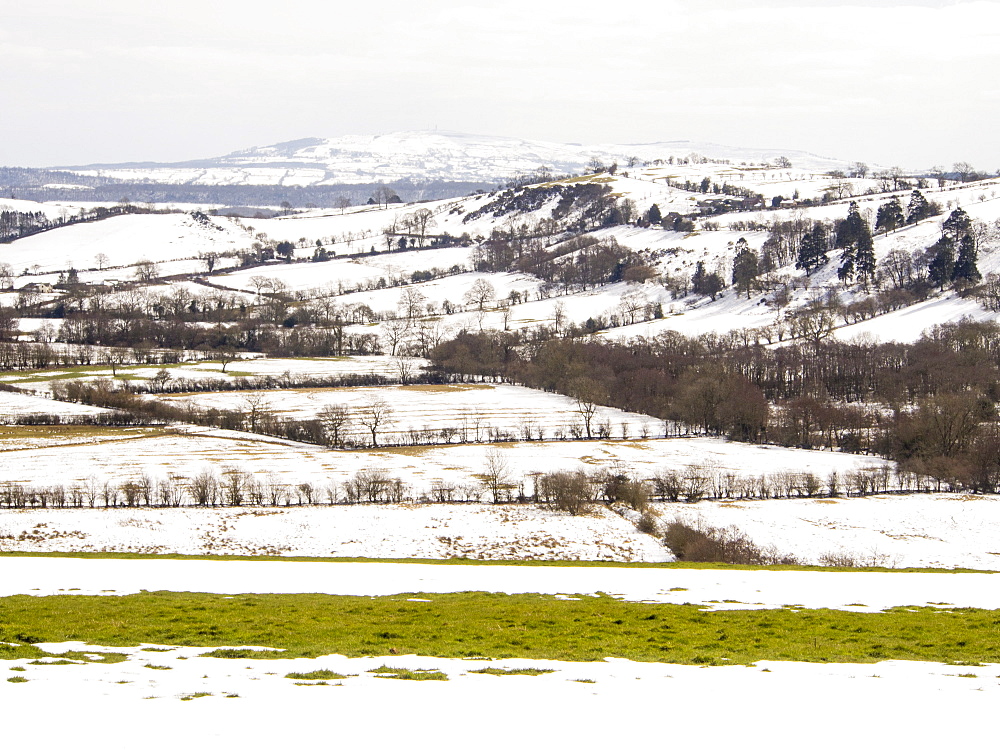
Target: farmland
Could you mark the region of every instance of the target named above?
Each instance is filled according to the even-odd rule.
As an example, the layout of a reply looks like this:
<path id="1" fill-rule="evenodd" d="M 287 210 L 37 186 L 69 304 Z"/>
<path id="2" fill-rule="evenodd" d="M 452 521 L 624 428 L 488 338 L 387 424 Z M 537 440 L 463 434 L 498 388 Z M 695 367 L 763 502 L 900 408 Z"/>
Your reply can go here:
<path id="1" fill-rule="evenodd" d="M 264 212 L 252 220 L 190 206 L 185 213 L 119 205 L 110 217 L 37 231 L 6 245 L 0 364 L 0 696 L 23 716 L 54 702 L 85 712 L 84 690 L 140 721 L 147 706 L 182 705 L 189 721 L 147 744 L 187 742 L 188 730 L 251 748 L 273 742 L 254 719 L 265 707 L 338 713 L 338 741 L 369 738 L 358 719 L 374 702 L 415 723 L 448 706 L 477 720 L 465 728 L 446 722 L 445 746 L 481 736 L 482 704 L 544 703 L 567 714 L 595 707 L 580 747 L 615 736 L 624 716 L 661 713 L 663 702 L 692 718 L 727 697 L 747 728 L 777 699 L 809 692 L 836 707 L 844 694 L 936 712 L 945 703 L 958 718 L 996 691 L 996 535 L 1000 514 L 993 463 L 997 364 L 993 275 L 1000 271 L 996 180 L 920 182 L 938 212 L 874 234 L 875 276 L 844 277 L 834 257 L 805 271 L 796 254 L 809 232 L 833 239 L 846 215 L 867 217 L 916 191 L 867 176 L 837 177 L 809 168 L 662 160 L 628 170 L 562 178 L 443 200 Z M 976 239 L 982 283 L 929 284 L 927 248 L 949 236 L 960 206 Z M 297 716 L 296 733 L 322 734 L 313 717 Z M 736 279 L 748 252 L 758 258 L 756 276 Z M 553 747 L 578 736 L 568 722 Z M 479 745 L 508 747 L 500 731 Z"/>

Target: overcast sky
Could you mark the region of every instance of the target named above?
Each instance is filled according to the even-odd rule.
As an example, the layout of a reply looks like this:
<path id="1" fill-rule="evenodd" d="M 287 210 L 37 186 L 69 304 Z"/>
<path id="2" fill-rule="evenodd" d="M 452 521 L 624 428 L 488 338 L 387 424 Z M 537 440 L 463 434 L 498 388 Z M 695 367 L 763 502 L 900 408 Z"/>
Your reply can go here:
<path id="1" fill-rule="evenodd" d="M 172 161 L 220 155 L 237 149 L 300 138 L 432 129 L 567 142 L 633 143 L 683 139 L 708 140 L 735 146 L 802 149 L 828 156 L 916 168 L 965 160 L 982 170 L 1000 170 L 1000 153 L 994 131 L 1000 115 L 1000 3 L 870 0 L 849 4 L 820 0 L 550 1 L 454 2 L 450 0 L 353 2 L 286 0 L 174 0 L 157 4 L 125 0 L 0 0 L 0 165 L 39 166 L 144 160 Z"/>

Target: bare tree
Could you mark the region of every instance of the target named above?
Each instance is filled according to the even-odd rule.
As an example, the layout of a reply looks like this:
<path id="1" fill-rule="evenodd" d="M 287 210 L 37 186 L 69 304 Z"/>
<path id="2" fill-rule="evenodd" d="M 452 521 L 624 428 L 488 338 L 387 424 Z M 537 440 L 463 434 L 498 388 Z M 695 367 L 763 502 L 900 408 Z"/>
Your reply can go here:
<path id="1" fill-rule="evenodd" d="M 395 369 L 399 376 L 402 384 L 408 384 L 413 374 L 414 368 L 414 363 L 410 358 L 404 357 L 399 357 L 394 362 Z"/>
<path id="2" fill-rule="evenodd" d="M 340 210 L 342 215 L 346 208 L 351 206 L 352 204 L 351 200 L 345 196 L 338 196 L 334 201 L 334 207 Z"/>
<path id="3" fill-rule="evenodd" d="M 220 256 L 218 252 L 212 251 L 207 251 L 199 254 L 199 258 L 203 263 L 208 274 L 212 273 Z"/>
<path id="4" fill-rule="evenodd" d="M 954 172 L 958 175 L 960 181 L 964 183 L 972 179 L 976 176 L 976 170 L 969 162 L 963 161 L 954 163 L 953 168 Z"/>
<path id="5" fill-rule="evenodd" d="M 217 504 L 219 489 L 219 480 L 214 470 L 210 468 L 204 468 L 190 480 L 188 487 L 189 492 L 196 506 L 213 506 Z"/>
<path id="6" fill-rule="evenodd" d="M 137 279 L 142 282 L 147 283 L 151 282 L 159 277 L 159 269 L 157 264 L 147 259 L 141 259 L 135 265 L 135 270 L 134 274 Z"/>
<path id="7" fill-rule="evenodd" d="M 109 257 L 104 253 L 102 252 L 95 255 L 95 260 L 98 265 L 99 270 L 103 270 L 107 266 L 109 262 Z"/>
<path id="8" fill-rule="evenodd" d="M 222 494 L 227 505 L 232 506 L 242 506 L 245 498 L 245 493 L 250 481 L 250 477 L 246 472 L 234 467 L 227 467 L 224 471 L 224 477 L 221 484 Z"/>
<path id="9" fill-rule="evenodd" d="M 117 369 L 129 359 L 129 352 L 127 348 L 123 347 L 110 347 L 104 351 L 103 362 L 111 367 L 113 377 L 117 377 Z"/>
<path id="10" fill-rule="evenodd" d="M 400 311 L 409 321 L 420 316 L 423 312 L 427 296 L 418 290 L 412 287 L 406 287 L 401 294 L 397 304 Z"/>
<path id="11" fill-rule="evenodd" d="M 500 303 L 499 308 L 502 315 L 503 325 L 503 330 L 508 332 L 512 313 L 511 305 L 509 300 L 505 300 Z"/>
<path id="12" fill-rule="evenodd" d="M 819 352 L 820 343 L 832 334 L 836 324 L 833 314 L 828 310 L 822 308 L 802 313 L 792 318 L 790 322 L 793 336 L 801 337 L 811 343 L 816 352 Z"/>
<path id="13" fill-rule="evenodd" d="M 593 420 L 595 416 L 600 402 L 606 400 L 607 395 L 603 388 L 591 378 L 582 377 L 573 380 L 570 384 L 570 394 L 576 402 L 576 407 L 584 422 L 584 426 L 587 439 L 592 438 L 592 432 Z"/>
<path id="14" fill-rule="evenodd" d="M 408 337 L 410 330 L 410 323 L 406 320 L 395 319 L 384 322 L 381 327 L 381 337 L 389 347 L 389 355 L 395 357 L 400 346 Z"/>
<path id="15" fill-rule="evenodd" d="M 562 301 L 557 301 L 553 306 L 553 326 L 557 335 L 565 325 L 566 321 L 566 304 Z"/>
<path id="16" fill-rule="evenodd" d="M 221 368 L 221 372 L 225 373 L 229 363 L 240 358 L 235 348 L 227 346 L 221 348 L 214 353 L 214 359 L 218 359 L 222 367 Z"/>
<path id="17" fill-rule="evenodd" d="M 640 291 L 631 291 L 622 295 L 618 307 L 624 320 L 629 324 L 635 324 L 638 313 L 645 309 L 649 301 L 646 295 Z"/>
<path id="18" fill-rule="evenodd" d="M 500 503 L 510 499 L 511 492 L 515 486 L 512 480 L 512 474 L 507 460 L 499 450 L 493 448 L 486 452 L 486 465 L 483 472 L 480 476 L 480 481 L 490 494 L 493 503 Z"/>
<path id="19" fill-rule="evenodd" d="M 414 230 L 420 237 L 421 246 L 425 240 L 427 229 L 436 223 L 433 217 L 433 212 L 426 208 L 418 208 L 412 215 L 412 226 Z"/>
<path id="20" fill-rule="evenodd" d="M 486 280 L 481 278 L 476 281 L 465 294 L 463 298 L 466 303 L 472 305 L 476 305 L 481 312 L 483 310 L 486 302 L 496 297 L 496 289 Z"/>
<path id="21" fill-rule="evenodd" d="M 247 428 L 250 432 L 257 432 L 264 422 L 272 416 L 273 412 L 267 400 L 263 394 L 259 393 L 249 393 L 244 398 L 243 402 L 245 417 Z"/>
<path id="22" fill-rule="evenodd" d="M 260 275 L 254 275 L 249 278 L 249 283 L 255 290 L 257 295 L 260 296 L 264 290 L 269 288 L 271 284 L 271 279 L 268 277 Z"/>
<path id="23" fill-rule="evenodd" d="M 358 411 L 358 422 L 370 431 L 372 436 L 372 447 L 378 447 L 377 438 L 379 430 L 383 430 L 392 422 L 393 410 L 382 398 L 377 397 L 372 399 Z"/>
<path id="24" fill-rule="evenodd" d="M 372 195 L 372 199 L 378 206 L 387 206 L 391 202 L 395 202 L 399 200 L 399 198 L 395 191 L 384 184 L 380 184 L 376 188 Z"/>
<path id="25" fill-rule="evenodd" d="M 345 405 L 334 404 L 324 406 L 319 412 L 317 416 L 323 426 L 324 434 L 329 445 L 339 447 L 343 445 L 350 423 L 351 418 L 349 409 Z"/>

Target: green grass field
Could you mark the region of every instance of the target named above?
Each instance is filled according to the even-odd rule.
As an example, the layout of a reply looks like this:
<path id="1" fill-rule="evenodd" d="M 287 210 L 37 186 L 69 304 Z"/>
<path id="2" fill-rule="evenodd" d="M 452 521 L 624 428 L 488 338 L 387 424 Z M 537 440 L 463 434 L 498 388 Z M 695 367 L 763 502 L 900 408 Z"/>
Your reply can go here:
<path id="1" fill-rule="evenodd" d="M 524 658 L 590 661 L 611 657 L 682 664 L 750 664 L 762 659 L 856 663 L 895 659 L 959 663 L 1000 662 L 1000 611 L 968 609 L 898 608 L 878 613 L 802 609 L 706 611 L 697 606 L 624 602 L 607 596 L 564 600 L 548 596 L 474 593 L 353 597 L 309 594 L 224 596 L 215 594 L 152 592 L 119 597 L 64 596 L 0 598 L 0 647 L 0 659 L 36 658 L 44 655 L 33 643 L 75 641 L 111 647 L 151 644 L 217 647 L 246 645 L 279 648 L 283 653 L 218 650 L 214 656 L 268 659 L 339 654 L 350 656 L 401 654 L 462 658 Z M 410 602 L 409 596 L 420 596 L 431 602 Z"/>

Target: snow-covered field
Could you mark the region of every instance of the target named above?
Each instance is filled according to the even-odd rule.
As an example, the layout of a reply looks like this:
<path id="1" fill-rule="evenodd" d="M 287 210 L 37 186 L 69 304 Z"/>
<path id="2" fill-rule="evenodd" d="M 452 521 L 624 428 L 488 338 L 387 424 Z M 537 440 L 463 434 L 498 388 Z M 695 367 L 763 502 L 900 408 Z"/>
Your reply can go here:
<path id="1" fill-rule="evenodd" d="M 4 733 L 8 743 L 63 747 L 99 735 L 103 749 L 129 749 L 141 737 L 143 747 L 156 750 L 225 748 L 270 749 L 334 736 L 337 743 L 367 748 L 458 748 L 473 742 L 477 748 L 505 750 L 513 747 L 599 749 L 669 737 L 671 743 L 777 749 L 798 748 L 807 737 L 809 748 L 837 750 L 852 746 L 927 749 L 960 743 L 978 744 L 993 733 L 1000 666 L 891 661 L 868 664 L 822 664 L 763 661 L 747 666 L 686 666 L 615 659 L 587 663 L 518 659 L 482 661 L 399 655 L 359 658 L 330 655 L 303 659 L 227 660 L 205 657 L 206 648 L 147 645 L 111 648 L 72 642 L 39 645 L 48 651 L 125 652 L 130 658 L 117 664 L 45 664 L 23 659 L 0 664 L 0 701 L 16 722 Z M 1000 591 L 985 574 L 899 574 L 429 565 L 213 561 L 89 560 L 0 557 L 0 594 L 124 594 L 142 589 L 231 593 L 280 591 L 331 592 L 373 595 L 404 592 L 428 593 L 454 591 L 540 592 L 568 596 L 604 591 L 628 598 L 666 602 L 701 602 L 714 607 L 803 605 L 868 611 L 890 606 L 950 603 L 958 607 L 1000 607 Z M 383 666 L 444 672 L 447 681 L 395 681 L 367 672 Z M 471 672 L 487 666 L 502 669 L 534 668 L 554 671 L 538 676 L 490 676 Z M 284 676 L 322 669 L 347 676 L 321 685 Z M 50 721 L 56 707 L 60 722 Z"/>
<path id="2" fill-rule="evenodd" d="M 26 678 L 25 684 L 0 680 L 0 701 L 12 721 L 4 735 L 10 747 L 69 748 L 99 737 L 101 748 L 122 751 L 140 746 L 151 751 L 230 749 L 253 751 L 326 743 L 364 749 L 474 748 L 498 751 L 514 748 L 595 750 L 650 743 L 652 738 L 687 747 L 778 749 L 808 748 L 835 751 L 853 747 L 931 749 L 961 745 L 978 746 L 993 735 L 995 707 L 1000 693 L 997 665 L 963 666 L 897 661 L 858 665 L 761 662 L 751 666 L 708 667 L 640 663 L 617 659 L 588 663 L 529 660 L 490 661 L 488 666 L 509 669 L 532 667 L 555 671 L 538 676 L 495 676 L 470 673 L 485 666 L 481 661 L 405 656 L 354 659 L 335 655 L 297 660 L 223 660 L 199 656 L 205 649 L 172 648 L 162 653 L 115 647 L 131 657 L 118 664 L 31 665 L 26 659 L 0 665 L 0 676 Z M 367 671 L 383 666 L 444 671 L 448 681 L 404 681 L 379 678 Z M 324 685 L 298 685 L 285 674 L 328 669 L 350 677 Z M 67 643 L 41 645 L 56 653 L 82 645 Z"/>
<path id="3" fill-rule="evenodd" d="M 123 365 L 116 368 L 117 375 L 125 374 L 132 380 L 148 380 L 154 378 L 164 368 L 172 379 L 211 380 L 231 381 L 236 378 L 333 378 L 341 376 L 376 374 L 392 379 L 400 379 L 401 368 L 411 375 L 418 373 L 427 366 L 428 361 L 422 358 L 393 358 L 385 356 L 354 356 L 319 358 L 267 358 L 246 354 L 223 366 L 217 359 L 164 365 Z M 71 371 L 55 369 L 32 371 L 20 371 L 3 374 L 0 379 L 24 389 L 29 389 L 41 395 L 50 393 L 50 381 L 75 377 L 83 380 L 113 377 L 112 367 L 90 366 L 85 369 Z M 56 405 L 49 409 L 40 409 L 35 411 L 56 411 L 70 407 Z M 99 362 L 102 358 L 101 351 L 96 347 L 94 359 Z"/>
<path id="4" fill-rule="evenodd" d="M 284 507 L 144 509 L 0 510 L 0 550 L 20 552 L 110 551 L 114 552 L 393 558 L 448 558 L 658 561 L 673 557 L 654 537 L 638 533 L 632 523 L 602 508 L 579 518 L 528 505 L 404 504 L 290 508 Z M 654 505 L 663 529 L 673 520 L 740 530 L 761 547 L 770 547 L 810 564 L 820 564 L 824 555 L 847 556 L 865 566 L 1000 569 L 1000 497 L 939 494 L 827 499 L 808 499 Z"/>
<path id="5" fill-rule="evenodd" d="M 606 509 L 584 516 L 572 516 L 530 506 L 462 504 L 426 504 L 299 508 L 139 509 L 52 511 L 0 511 L 0 551 L 41 552 L 91 551 L 231 555 L 279 555 L 332 557 L 407 558 L 467 558 L 507 560 L 575 560 L 654 561 L 672 560 L 671 554 L 653 537 L 639 533 L 631 523 Z"/>
<path id="6" fill-rule="evenodd" d="M 659 506 L 664 524 L 676 519 L 692 525 L 703 524 L 715 527 L 735 526 L 761 546 L 772 546 L 807 563 L 818 564 L 822 555 L 845 553 L 853 557 L 859 565 L 902 567 L 931 567 L 1000 570 L 1000 496 L 941 494 L 893 495 L 829 499 L 773 499 L 764 501 L 700 502 L 696 504 L 666 504 Z"/>
<path id="7" fill-rule="evenodd" d="M 52 272 L 71 268 L 96 270 L 93 274 L 83 277 L 87 280 L 131 278 L 133 272 L 114 267 L 131 267 L 142 259 L 157 263 L 189 259 L 186 268 L 172 269 L 174 273 L 204 271 L 204 265 L 198 259 L 200 252 L 226 253 L 249 247 L 252 238 L 245 232 L 222 220 L 202 224 L 186 214 L 135 214 L 73 225 L 20 239 L 5 249 L 4 260 L 12 265 L 16 272 L 27 269 Z"/>
<path id="8" fill-rule="evenodd" d="M 82 404 L 60 402 L 42 397 L 10 392 L 0 391 L 0 416 L 6 417 L 33 414 L 57 414 L 61 416 L 72 416 L 96 414 L 106 412 L 107 410 Z"/>
<path id="9" fill-rule="evenodd" d="M 446 427 L 452 429 L 464 440 L 486 440 L 495 430 L 519 439 L 526 432 L 528 438 L 570 436 L 574 428 L 585 435 L 583 418 L 575 400 L 565 396 L 507 384 L 452 384 L 434 385 L 313 389 L 288 389 L 270 392 L 216 392 L 158 398 L 168 401 L 189 403 L 199 408 L 244 409 L 248 398 L 261 400 L 271 412 L 299 419 L 313 419 L 325 406 L 344 405 L 356 415 L 364 414 L 365 406 L 380 400 L 391 412 L 379 432 L 381 442 L 403 442 L 408 431 L 432 431 L 436 434 Z M 624 429 L 630 437 L 663 435 L 664 422 L 648 416 L 605 407 L 597 407 L 592 418 L 592 431 L 595 436 L 600 425 L 607 425 L 611 435 L 621 436 Z M 352 431 L 364 438 L 367 429 L 357 421 L 365 418 L 356 416 Z"/>
<path id="10" fill-rule="evenodd" d="M 239 432 L 193 428 L 182 430 L 156 430 L 145 433 L 95 432 L 89 443 L 67 446 L 54 437 L 51 445 L 16 451 L 0 451 L 0 480 L 45 485 L 108 480 L 116 482 L 138 478 L 145 473 L 155 478 L 189 478 L 209 467 L 222 470 L 233 468 L 291 485 L 309 482 L 321 488 L 350 479 L 361 469 L 378 468 L 408 484 L 416 493 L 427 492 L 436 481 L 457 485 L 479 485 L 475 477 L 486 471 L 488 445 L 410 446 L 372 450 L 337 451 Z M 843 476 L 860 468 L 886 465 L 883 460 L 855 455 L 734 443 L 706 438 L 646 440 L 538 441 L 499 444 L 493 447 L 514 484 L 536 472 L 618 470 L 645 478 L 662 469 L 681 469 L 693 464 L 705 470 L 727 472 L 756 477 L 764 473 L 799 472 L 806 468 L 823 478 L 834 470 Z"/>

